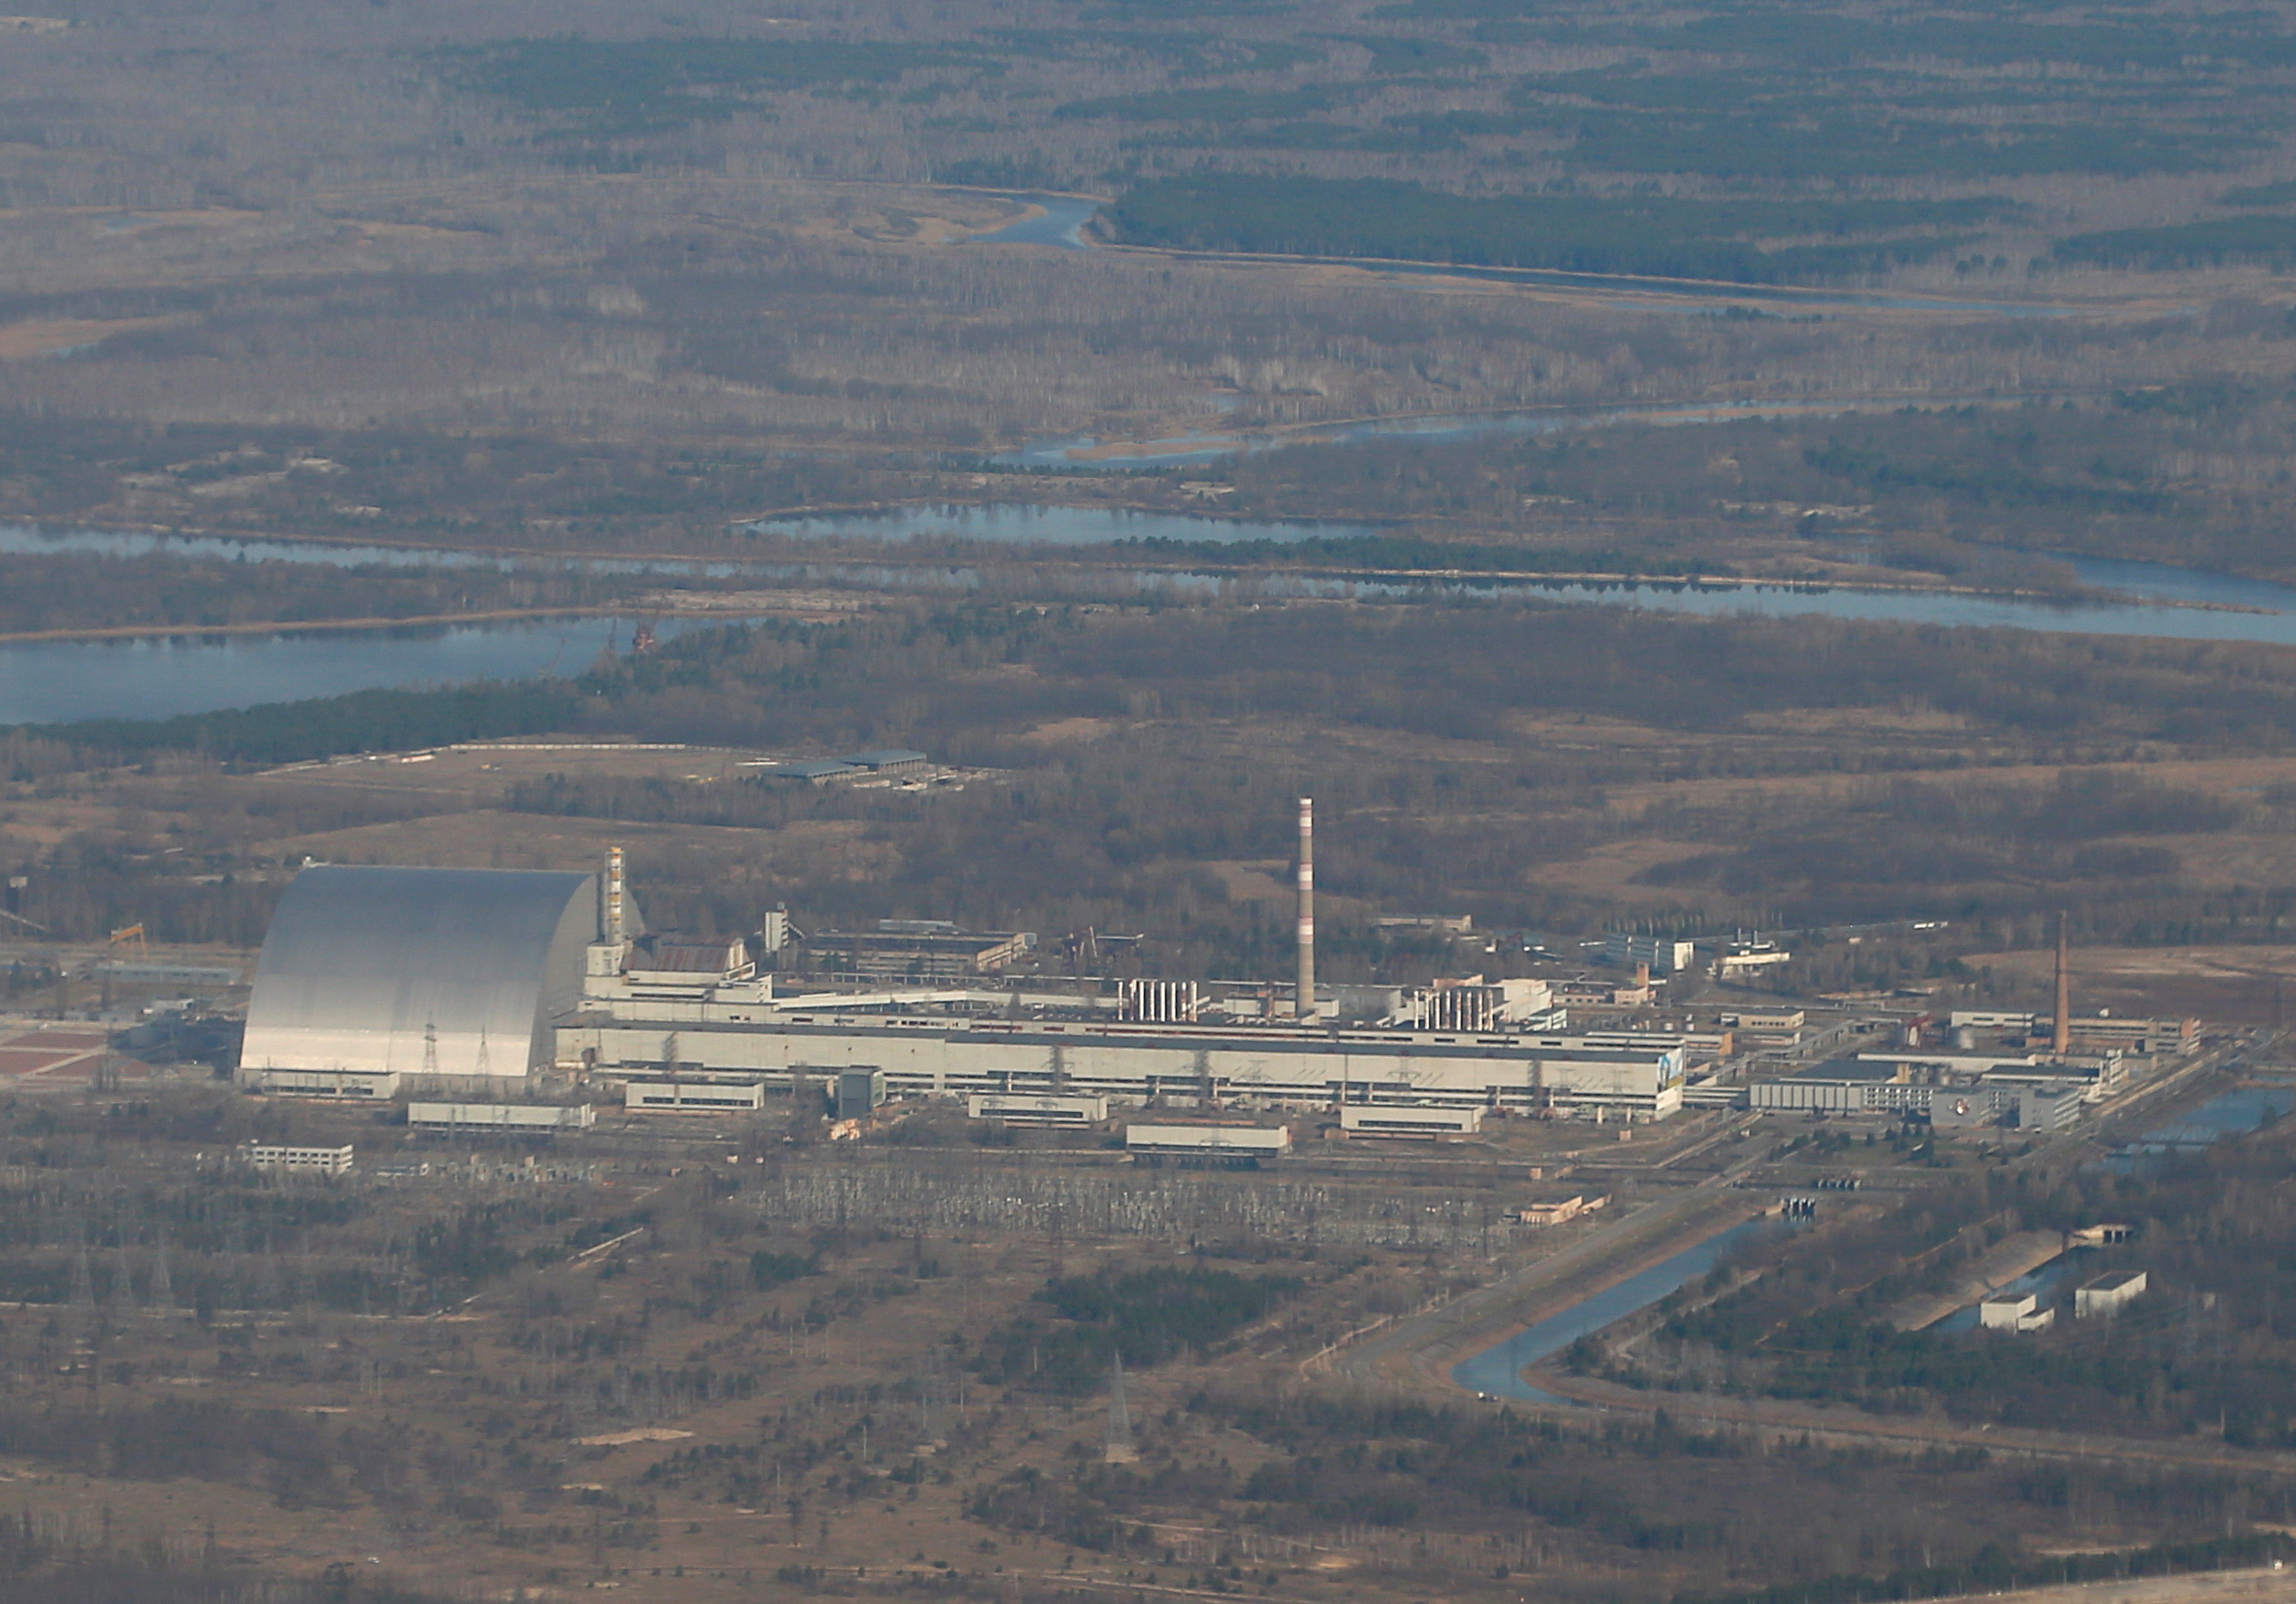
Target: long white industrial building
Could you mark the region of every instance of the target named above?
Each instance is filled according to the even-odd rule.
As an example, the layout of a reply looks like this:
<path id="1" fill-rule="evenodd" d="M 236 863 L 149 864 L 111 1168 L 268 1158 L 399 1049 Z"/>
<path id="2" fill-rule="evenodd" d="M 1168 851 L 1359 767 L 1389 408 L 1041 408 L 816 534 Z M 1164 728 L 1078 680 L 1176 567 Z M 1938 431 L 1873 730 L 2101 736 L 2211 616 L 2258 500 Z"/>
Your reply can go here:
<path id="1" fill-rule="evenodd" d="M 603 1072 L 754 1075 L 778 1087 L 857 1067 L 882 1068 L 890 1094 L 963 1097 L 984 1093 L 1104 1097 L 1115 1104 L 1230 1102 L 1303 1108 L 1367 1103 L 1504 1108 L 1520 1113 L 1593 1111 L 1647 1120 L 1669 1117 L 1682 1107 L 1683 1055 L 1679 1047 L 1598 1048 L 1566 1035 L 1451 1035 L 1394 1030 L 1006 1019 L 936 1013 L 835 1011 L 838 999 L 817 997 L 759 1007 L 742 1021 L 615 1019 L 562 1026 L 557 1035 L 561 1065 Z"/>

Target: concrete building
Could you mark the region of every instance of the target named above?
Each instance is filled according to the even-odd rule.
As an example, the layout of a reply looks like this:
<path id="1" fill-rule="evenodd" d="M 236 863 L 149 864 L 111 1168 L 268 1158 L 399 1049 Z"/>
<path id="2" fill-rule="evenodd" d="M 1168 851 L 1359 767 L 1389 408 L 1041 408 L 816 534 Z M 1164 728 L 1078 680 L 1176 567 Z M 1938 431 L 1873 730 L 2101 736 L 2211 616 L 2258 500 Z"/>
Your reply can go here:
<path id="1" fill-rule="evenodd" d="M 757 776 L 762 780 L 816 787 L 861 778 L 870 772 L 852 763 L 833 760 L 804 760 L 762 765 L 756 769 Z"/>
<path id="2" fill-rule="evenodd" d="M 1998 1128 L 2013 1103 L 1997 1100 L 1980 1086 L 1939 1088 L 1930 1100 L 1927 1110 L 1931 1131 L 1939 1135 L 1967 1134 Z"/>
<path id="3" fill-rule="evenodd" d="M 840 1070 L 833 1084 L 834 1113 L 839 1119 L 863 1118 L 873 1113 L 888 1100 L 887 1077 L 882 1070 L 874 1067 L 862 1067 Z"/>
<path id="4" fill-rule="evenodd" d="M 238 1150 L 247 1163 L 258 1170 L 294 1174 L 335 1175 L 348 1173 L 354 1166 L 354 1147 L 348 1143 L 337 1146 L 287 1145 L 249 1142 Z"/>
<path id="5" fill-rule="evenodd" d="M 1563 1223 L 1605 1207 L 1608 1201 L 1607 1197 L 1600 1196 L 1590 1198 L 1580 1195 L 1558 1200 L 1524 1205 L 1515 1210 L 1512 1217 L 1516 1223 L 1538 1227 L 1549 1227 Z"/>
<path id="6" fill-rule="evenodd" d="M 1751 1107 L 1768 1112 L 1815 1111 L 1841 1114 L 1929 1113 L 1936 1085 L 1912 1083 L 1897 1065 L 1865 1062 L 1853 1059 L 1838 1059 L 1820 1063 L 1790 1076 L 1753 1083 L 1749 1089 Z"/>
<path id="7" fill-rule="evenodd" d="M 966 1100 L 968 1118 L 996 1118 L 1008 1125 L 1040 1126 L 1082 1126 L 1103 1124 L 1109 1118 L 1109 1105 L 1106 1097 L 1065 1097 L 1037 1095 L 973 1094 Z"/>
<path id="8" fill-rule="evenodd" d="M 2120 1271 L 2100 1275 L 2081 1285 L 2075 1292 L 2074 1312 L 2077 1318 L 2112 1317 L 2147 1289 L 2148 1274 L 2142 1271 Z"/>
<path id="9" fill-rule="evenodd" d="M 1979 1305 L 1980 1329 L 2025 1332 L 2046 1329 L 2054 1322 L 2054 1308 L 2041 1306 L 2037 1294 L 2027 1292 L 2012 1294 L 2005 1293 L 1986 1297 Z"/>
<path id="10" fill-rule="evenodd" d="M 873 775 L 898 775 L 920 773 L 929 767 L 931 761 L 927 754 L 908 749 L 885 749 L 847 754 L 840 761 Z"/>
<path id="11" fill-rule="evenodd" d="M 1761 939 L 1746 939 L 1729 942 L 1718 955 L 1716 965 L 1716 975 L 1723 980 L 1742 979 L 1774 966 L 1790 962 L 1794 955 L 1791 950 L 1779 947 L 1773 942 Z"/>
<path id="12" fill-rule="evenodd" d="M 242 1069 L 234 1077 L 240 1089 L 263 1095 L 324 1101 L 385 1101 L 396 1097 L 402 1077 L 395 1072 L 369 1073 L 339 1070 Z"/>
<path id="13" fill-rule="evenodd" d="M 1407 992 L 1386 1023 L 1414 1026 L 1430 1031 L 1484 1032 L 1542 1018 L 1554 1007 L 1554 990 L 1546 980 L 1513 978 L 1487 985 L 1480 975 L 1459 980 L 1437 980 L 1431 986 Z"/>
<path id="14" fill-rule="evenodd" d="M 585 1104 L 570 1106 L 429 1101 L 417 1101 L 408 1103 L 408 1122 L 411 1126 L 452 1130 L 501 1130 L 528 1132 L 545 1132 L 592 1129 L 595 1117 L 594 1105 Z"/>
<path id="15" fill-rule="evenodd" d="M 2035 1015 L 2028 1011 L 1953 1011 L 1948 1018 L 1952 1027 L 2005 1032 L 2022 1036 L 2032 1033 Z"/>
<path id="16" fill-rule="evenodd" d="M 1779 1009 L 1765 1011 L 1744 1011 L 1724 1018 L 1723 1023 L 1746 1031 L 1769 1033 L 1801 1031 L 1807 1021 L 1806 1011 L 1799 1009 Z"/>
<path id="17" fill-rule="evenodd" d="M 1034 945 L 1029 933 L 905 930 L 881 927 L 877 931 L 828 931 L 811 937 L 807 945 L 822 970 L 873 979 L 918 981 L 962 978 L 996 972 L 1021 959 Z"/>
<path id="18" fill-rule="evenodd" d="M 2069 1035 L 2073 1046 L 2093 1050 L 2113 1049 L 2139 1053 L 2184 1053 L 2196 1049 L 2200 1043 L 2200 1020 L 2190 1017 L 2171 1020 L 2074 1015 L 2070 1019 Z"/>
<path id="19" fill-rule="evenodd" d="M 2082 1087 L 2071 1084 L 2019 1087 L 2016 1096 L 2015 1122 L 2021 1131 L 2051 1134 L 2069 1129 L 2083 1116 L 2088 1101 Z"/>
<path id="20" fill-rule="evenodd" d="M 632 988 L 654 991 L 676 990 L 695 986 L 719 986 L 753 979 L 757 970 L 744 940 L 738 937 L 701 937 L 669 931 L 638 937 L 628 944 L 621 972 Z"/>
<path id="21" fill-rule="evenodd" d="M 1685 1052 L 1677 1046 L 1606 1047 L 1561 1035 L 1337 1029 L 1296 1025 L 1154 1024 L 1095 1019 L 1022 1019 L 931 1011 L 893 1001 L 823 994 L 697 1009 L 653 1023 L 622 1010 L 613 1020 L 574 1024 L 560 1030 L 561 1061 L 644 1070 L 674 1060 L 683 1069 L 759 1076 L 784 1087 L 798 1075 L 866 1065 L 884 1069 L 890 1095 L 964 1097 L 974 1094 L 1098 1095 L 1118 1103 L 1225 1104 L 1307 1109 L 1365 1104 L 1506 1108 L 1517 1113 L 1642 1120 L 1669 1117 L 1681 1109 Z"/>
<path id="22" fill-rule="evenodd" d="M 1482 1108 L 1449 1109 L 1372 1104 L 1349 1104 L 1341 1109 L 1341 1130 L 1354 1137 L 1438 1141 L 1479 1133 L 1486 1110 Z"/>
<path id="23" fill-rule="evenodd" d="M 1611 962 L 1624 966 L 1647 964 L 1654 974 L 1669 975 L 1687 971 L 1695 965 L 1695 943 L 1686 939 L 1615 932 L 1607 937 L 1604 945 L 1604 956 Z"/>
<path id="24" fill-rule="evenodd" d="M 242 1068 L 518 1079 L 553 1063 L 554 1020 L 573 1012 L 581 998 L 586 946 L 600 935 L 602 911 L 595 877 L 574 873 L 323 865 L 305 868 L 291 884 L 272 920 L 258 965 L 242 1053 Z"/>
<path id="25" fill-rule="evenodd" d="M 759 1080 L 695 1080 L 647 1077 L 628 1079 L 625 1084 L 625 1107 L 631 1111 L 656 1111 L 722 1114 L 755 1111 L 764 1108 L 765 1087 Z"/>
<path id="26" fill-rule="evenodd" d="M 1139 1125 L 1126 1126 L 1126 1149 L 1130 1154 L 1229 1158 L 1263 1158 L 1281 1156 L 1292 1150 L 1291 1133 L 1287 1127 L 1264 1128 L 1233 1126 Z"/>

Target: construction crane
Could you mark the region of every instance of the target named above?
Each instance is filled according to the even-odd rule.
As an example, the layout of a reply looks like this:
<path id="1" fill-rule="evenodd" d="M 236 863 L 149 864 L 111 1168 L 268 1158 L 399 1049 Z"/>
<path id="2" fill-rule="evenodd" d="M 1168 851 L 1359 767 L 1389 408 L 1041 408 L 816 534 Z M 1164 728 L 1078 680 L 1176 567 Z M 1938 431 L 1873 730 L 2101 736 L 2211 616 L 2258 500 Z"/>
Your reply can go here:
<path id="1" fill-rule="evenodd" d="M 128 926 L 112 929 L 109 937 L 109 945 L 113 947 L 128 946 L 139 955 L 148 955 L 145 926 L 139 922 Z"/>

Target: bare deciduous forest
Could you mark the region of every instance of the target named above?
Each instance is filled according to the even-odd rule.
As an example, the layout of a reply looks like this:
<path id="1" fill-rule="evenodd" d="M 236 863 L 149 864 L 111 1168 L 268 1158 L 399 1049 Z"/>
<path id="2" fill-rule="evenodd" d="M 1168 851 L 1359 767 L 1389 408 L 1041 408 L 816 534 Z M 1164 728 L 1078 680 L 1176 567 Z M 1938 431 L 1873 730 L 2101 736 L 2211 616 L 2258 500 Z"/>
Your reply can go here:
<path id="1" fill-rule="evenodd" d="M 1658 1129 L 1500 1118 L 1469 1144 L 1403 1155 L 1290 1109 L 1300 1150 L 1274 1173 L 1129 1167 L 1116 1127 L 1034 1132 L 916 1106 L 847 1142 L 801 1088 L 752 1118 L 609 1117 L 564 1141 L 433 1140 L 391 1107 L 288 1103 L 228 1090 L 229 1019 L 99 1035 L 87 1080 L 0 1084 L 0 1600 L 426 1603 L 432 1599 L 1262 1598 L 1282 1604 L 1856 1604 L 2110 1580 L 2115 1599 L 2199 1604 L 2217 1572 L 2286 1564 L 2292 1528 L 2284 1129 L 2138 1164 L 2144 1121 L 2233 1084 L 2228 1031 L 2279 1029 L 2296 903 L 2296 659 L 2284 644 L 1569 605 L 1524 578 L 1770 580 L 1940 598 L 2095 600 L 2099 558 L 2285 582 L 2296 405 L 2296 7 L 1538 4 L 1524 0 L 830 0 L 652 10 L 490 0 L 110 0 L 0 22 L 0 665 L 32 691 L 100 651 L 189 680 L 264 631 L 399 624 L 399 645 L 536 612 L 602 616 L 537 678 L 457 685 L 430 668 L 334 698 L 293 683 L 0 729 L 0 985 L 11 1028 L 69 1030 L 141 1000 L 88 954 L 240 963 L 308 862 L 586 870 L 620 844 L 655 926 L 739 936 L 778 904 L 810 931 L 930 919 L 1038 936 L 1032 984 L 1281 974 L 1292 959 L 1292 806 L 1317 798 L 1322 975 L 1332 984 L 1548 973 L 1609 931 L 1790 932 L 1794 956 L 1750 979 L 1669 978 L 1677 1014 L 1850 997 L 1890 1013 L 2049 1007 L 2044 954 L 2063 912 L 2088 1005 L 2209 1015 L 2209 1051 L 2152 1114 L 1972 1144 L 1702 1106 Z M 1496 1285 L 1529 1322 L 1799 1188 L 1824 1207 L 1558 1362 L 1607 1409 L 1467 1393 L 1436 1347 L 1367 1379 L 1334 1364 Z M 2161 1289 L 2123 1320 L 2005 1336 L 1893 1324 L 2005 1240 L 2126 1221 L 2105 1256 Z M 944 769 L 914 789 L 791 785 L 761 764 L 912 747 Z M 290 1181 L 232 1158 L 250 1140 L 357 1144 L 351 1176 Z M 1615 1199 L 1598 1221 L 1538 1227 L 1521 1205 L 1573 1188 Z"/>

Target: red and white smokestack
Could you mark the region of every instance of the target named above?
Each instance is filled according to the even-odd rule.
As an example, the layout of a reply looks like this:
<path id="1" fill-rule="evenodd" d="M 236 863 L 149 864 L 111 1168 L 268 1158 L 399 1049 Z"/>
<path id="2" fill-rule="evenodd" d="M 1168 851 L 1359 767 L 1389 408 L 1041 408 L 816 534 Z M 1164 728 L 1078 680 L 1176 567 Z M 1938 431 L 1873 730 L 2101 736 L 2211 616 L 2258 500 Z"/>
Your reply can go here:
<path id="1" fill-rule="evenodd" d="M 1299 806 L 1298 912 L 1297 937 L 1298 962 L 1294 1017 L 1306 1020 L 1316 1017 L 1314 942 L 1313 798 L 1301 798 Z"/>
<path id="2" fill-rule="evenodd" d="M 605 939 L 619 943 L 627 939 L 625 872 L 623 848 L 618 845 L 607 848 L 606 876 Z"/>

